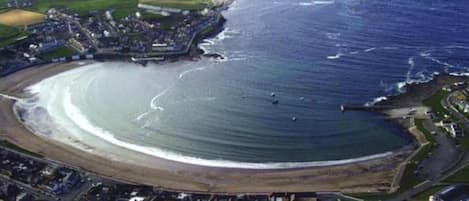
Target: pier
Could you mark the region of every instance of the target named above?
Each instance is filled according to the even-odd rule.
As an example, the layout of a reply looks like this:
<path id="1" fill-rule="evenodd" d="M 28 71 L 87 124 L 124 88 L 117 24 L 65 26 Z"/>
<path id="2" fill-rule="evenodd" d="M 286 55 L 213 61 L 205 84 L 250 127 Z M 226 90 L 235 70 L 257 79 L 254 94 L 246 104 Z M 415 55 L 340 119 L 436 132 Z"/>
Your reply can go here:
<path id="1" fill-rule="evenodd" d="M 152 61 L 163 61 L 166 59 L 163 57 L 147 57 L 139 58 L 131 57 L 131 61 L 133 62 L 137 62 Z"/>
<path id="2" fill-rule="evenodd" d="M 389 106 L 384 106 L 366 105 L 360 105 L 356 104 L 354 105 L 350 105 L 342 104 L 340 107 L 341 112 L 350 111 L 348 110 L 363 111 L 375 111 L 391 109 L 393 108 Z"/>

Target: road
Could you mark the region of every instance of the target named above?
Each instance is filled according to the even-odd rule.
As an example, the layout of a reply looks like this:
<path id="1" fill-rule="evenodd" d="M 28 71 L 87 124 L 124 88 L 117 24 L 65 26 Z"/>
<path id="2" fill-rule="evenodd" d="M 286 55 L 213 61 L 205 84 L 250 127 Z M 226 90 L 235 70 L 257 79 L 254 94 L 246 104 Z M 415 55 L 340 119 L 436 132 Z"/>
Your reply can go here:
<path id="1" fill-rule="evenodd" d="M 454 146 L 450 139 L 438 129 L 437 129 L 433 123 L 426 122 L 424 125 L 427 130 L 438 132 L 434 139 L 441 145 L 434 152 L 431 157 L 422 163 L 422 166 L 428 167 L 423 171 L 427 171 L 429 180 L 426 181 L 416 186 L 412 189 L 400 194 L 397 196 L 388 200 L 393 201 L 401 201 L 408 200 L 429 188 L 440 184 L 445 179 L 459 170 L 469 165 L 469 154 L 462 154 L 461 151 L 456 149 L 457 153 L 457 160 L 454 160 L 455 148 L 450 148 Z M 469 130 L 469 120 L 463 115 L 458 112 L 450 103 L 450 98 L 454 95 L 454 91 L 441 101 L 442 106 L 451 113 L 452 116 L 463 123 L 465 130 Z"/>

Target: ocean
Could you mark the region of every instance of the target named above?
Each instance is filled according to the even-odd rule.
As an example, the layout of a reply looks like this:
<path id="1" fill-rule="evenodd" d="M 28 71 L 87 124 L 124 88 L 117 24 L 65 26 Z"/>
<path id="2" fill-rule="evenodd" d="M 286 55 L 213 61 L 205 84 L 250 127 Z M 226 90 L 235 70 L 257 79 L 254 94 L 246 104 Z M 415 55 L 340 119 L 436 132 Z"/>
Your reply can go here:
<path id="1" fill-rule="evenodd" d="M 384 96 L 405 92 L 405 83 L 429 81 L 435 72 L 468 72 L 469 34 L 469 1 L 418 0 L 330 0 L 324 1 L 284 0 L 237 0 L 224 14 L 227 21 L 224 31 L 214 38 L 205 40 L 201 46 L 207 53 L 221 53 L 226 59 L 216 60 L 205 58 L 198 61 L 182 61 L 164 64 L 153 64 L 143 67 L 129 63 L 114 62 L 96 63 L 54 76 L 29 88 L 36 96 L 16 105 L 28 110 L 25 123 L 38 134 L 69 142 L 78 141 L 96 148 L 100 141 L 170 160 L 208 166 L 246 168 L 286 168 L 345 162 L 382 156 L 411 144 L 412 140 L 401 128 L 377 114 L 365 112 L 340 112 L 340 104 L 366 104 L 380 99 Z"/>

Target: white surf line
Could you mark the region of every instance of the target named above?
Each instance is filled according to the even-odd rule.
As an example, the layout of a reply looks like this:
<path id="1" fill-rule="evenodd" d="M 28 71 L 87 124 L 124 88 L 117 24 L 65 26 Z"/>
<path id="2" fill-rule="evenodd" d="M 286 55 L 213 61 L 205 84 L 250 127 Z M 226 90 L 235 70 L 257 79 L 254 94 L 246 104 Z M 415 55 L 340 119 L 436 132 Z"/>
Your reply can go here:
<path id="1" fill-rule="evenodd" d="M 6 99 L 17 101 L 22 100 L 20 98 L 12 96 L 5 94 L 0 93 L 0 97 Z"/>

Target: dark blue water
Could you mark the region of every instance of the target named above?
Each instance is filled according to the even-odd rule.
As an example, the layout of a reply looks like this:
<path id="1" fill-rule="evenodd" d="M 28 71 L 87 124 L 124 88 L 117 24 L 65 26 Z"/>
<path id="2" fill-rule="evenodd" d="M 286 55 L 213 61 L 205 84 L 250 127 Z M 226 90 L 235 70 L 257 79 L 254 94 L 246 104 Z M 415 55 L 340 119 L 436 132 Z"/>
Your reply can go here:
<path id="1" fill-rule="evenodd" d="M 469 2 L 464 1 L 408 0 L 338 0 L 334 1 L 268 0 L 236 0 L 233 6 L 223 14 L 227 17 L 226 31 L 201 46 L 209 52 L 226 55 L 226 61 L 220 62 L 205 60 L 194 62 L 183 62 L 148 68 L 128 68 L 113 64 L 90 70 L 76 77 L 50 84 L 71 89 L 73 102 L 94 125 L 110 132 L 118 139 L 140 145 L 154 147 L 186 156 L 211 160 L 223 160 L 260 163 L 271 162 L 302 162 L 346 159 L 378 154 L 398 149 L 410 143 L 409 137 L 395 125 L 388 122 L 380 115 L 363 112 L 348 112 L 343 114 L 338 110 L 341 104 L 363 104 L 381 96 L 398 93 L 405 82 L 429 80 L 434 72 L 467 72 L 469 47 Z M 274 100 L 279 100 L 279 105 L 270 104 Z M 269 96 L 273 91 L 277 97 Z"/>

